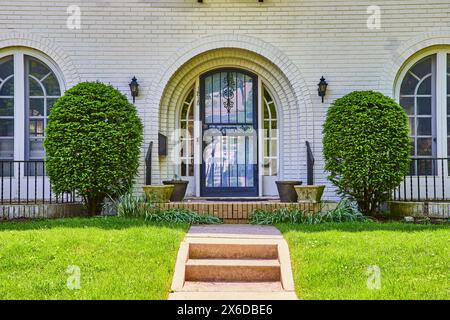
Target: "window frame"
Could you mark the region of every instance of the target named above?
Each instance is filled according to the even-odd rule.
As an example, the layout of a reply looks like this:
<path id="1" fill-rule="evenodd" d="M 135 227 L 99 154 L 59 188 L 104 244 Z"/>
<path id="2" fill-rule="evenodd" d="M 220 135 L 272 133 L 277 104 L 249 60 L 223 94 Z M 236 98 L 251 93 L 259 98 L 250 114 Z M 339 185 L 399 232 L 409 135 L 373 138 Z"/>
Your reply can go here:
<path id="1" fill-rule="evenodd" d="M 425 50 L 415 55 L 404 63 L 396 79 L 394 90 L 394 97 L 397 102 L 400 103 L 400 92 L 402 83 L 406 75 L 411 69 L 416 64 L 426 57 L 434 55 L 436 56 L 435 67 L 435 88 L 433 100 L 434 100 L 434 113 L 435 133 L 436 143 L 435 141 L 436 151 L 432 157 L 439 158 L 448 158 L 447 141 L 447 74 L 447 59 L 450 53 L 450 48 L 443 48 L 441 49 L 431 49 Z M 448 170 L 445 165 L 443 169 L 437 167 L 437 175 L 448 176 Z"/>
<path id="2" fill-rule="evenodd" d="M 261 106 L 262 123 L 262 127 L 261 127 L 264 132 L 262 140 L 259 142 L 263 151 L 262 157 L 263 161 L 262 163 L 263 169 L 262 176 L 269 177 L 275 177 L 279 175 L 280 162 L 279 159 L 280 146 L 279 135 L 279 114 L 277 102 L 274 97 L 270 90 L 266 85 L 262 84 L 262 89 L 261 96 L 262 101 Z M 270 109 L 270 104 L 272 104 L 275 112 L 275 116 L 274 118 Z M 276 145 L 275 152 L 275 156 L 273 153 L 272 144 L 275 140 Z M 276 163 L 276 171 L 274 174 L 272 163 L 274 160 Z M 266 148 L 266 143 L 269 143 L 268 155 L 265 154 Z M 266 168 L 266 162 L 267 160 L 269 174 L 265 174 Z M 271 100 L 269 102 L 266 98 L 265 95 L 266 91 Z M 272 125 L 275 121 L 276 125 L 276 129 L 272 129 Z M 266 121 L 269 125 L 268 132 L 266 132 Z M 269 118 L 265 118 L 265 112 L 266 108 Z"/>
<path id="3" fill-rule="evenodd" d="M 27 133 L 28 135 L 28 105 L 26 72 L 26 62 L 27 56 L 35 59 L 46 65 L 54 74 L 59 84 L 61 96 L 67 88 L 61 70 L 57 67 L 56 63 L 44 54 L 34 49 L 22 47 L 18 47 L 16 48 L 12 48 L 0 50 L 0 59 L 9 56 L 13 56 L 14 72 L 14 157 L 13 161 L 21 161 L 28 160 L 27 142 L 28 138 Z"/>
<path id="4" fill-rule="evenodd" d="M 196 92 L 193 86 L 182 96 L 184 97 L 180 109 L 179 107 L 178 121 L 177 121 L 179 133 L 178 141 L 180 145 L 179 146 L 179 152 L 177 153 L 179 158 L 179 164 L 177 167 L 177 175 L 184 178 L 195 177 L 195 151 L 195 137 L 194 139 L 195 131 L 195 99 Z M 189 173 L 189 166 L 192 159 L 193 172 L 191 176 Z M 189 123 L 192 123 L 193 134 L 190 136 L 189 129 Z M 186 118 L 182 117 L 184 109 L 187 107 Z M 182 167 L 185 165 L 186 175 L 182 175 Z M 181 156 L 181 149 L 185 152 L 184 156 Z M 192 112 L 192 119 L 189 119 L 190 112 Z M 185 129 L 182 128 L 183 121 L 185 124 Z M 192 93 L 192 97 L 188 103 L 188 100 Z"/>
<path id="5" fill-rule="evenodd" d="M 12 54 L 1 57 L 0 56 L 0 60 L 5 59 L 9 59 L 6 61 L 12 61 L 13 65 L 13 73 L 4 78 L 0 84 L 0 90 L 1 90 L 4 84 L 12 79 L 13 83 L 14 84 L 14 56 Z M 12 115 L 4 116 L 0 116 L 1 121 L 2 120 L 12 120 L 13 122 L 13 126 L 14 128 L 15 115 L 15 111 L 14 104 L 15 106 L 14 96 L 14 92 L 13 95 L 7 96 L 0 96 L 0 99 L 12 99 L 13 103 L 13 111 Z M 13 130 L 13 135 L 11 136 L 0 136 L 0 141 L 12 141 L 13 147 L 13 157 L 12 159 L 6 158 L 1 158 L 0 156 L 0 160 L 6 161 L 13 160 L 14 158 L 14 151 L 15 139 L 14 135 L 15 127 Z M 13 90 L 15 93 L 14 85 L 13 86 Z M 3 169 L 1 168 L 0 168 L 1 171 Z"/>
<path id="6" fill-rule="evenodd" d="M 410 132 L 410 137 L 414 146 L 414 153 L 412 156 L 416 159 L 426 159 L 432 157 L 436 157 L 437 141 L 436 118 L 436 76 L 437 72 L 436 67 L 436 54 L 432 54 L 418 61 L 406 72 L 401 84 L 401 88 L 408 74 L 417 80 L 417 82 L 412 93 L 400 94 L 400 103 L 402 98 L 409 99 L 413 99 L 414 105 L 412 114 L 408 114 L 408 121 L 414 120 L 413 121 L 414 132 Z M 425 155 L 419 153 L 419 141 L 424 139 L 431 139 L 431 154 Z M 430 98 L 430 114 L 419 114 L 419 104 L 418 100 L 422 98 Z M 430 71 L 421 77 L 413 72 L 413 68 L 426 61 L 429 63 Z M 430 123 L 430 134 L 419 133 L 419 121 L 423 120 L 429 119 Z M 420 171 L 422 170 L 419 165 L 426 164 L 427 160 L 420 163 L 411 163 L 411 173 L 414 175 L 420 175 Z M 430 78 L 430 93 L 424 94 L 419 93 L 420 87 Z M 430 162 L 430 174 L 435 174 L 434 166 Z"/>

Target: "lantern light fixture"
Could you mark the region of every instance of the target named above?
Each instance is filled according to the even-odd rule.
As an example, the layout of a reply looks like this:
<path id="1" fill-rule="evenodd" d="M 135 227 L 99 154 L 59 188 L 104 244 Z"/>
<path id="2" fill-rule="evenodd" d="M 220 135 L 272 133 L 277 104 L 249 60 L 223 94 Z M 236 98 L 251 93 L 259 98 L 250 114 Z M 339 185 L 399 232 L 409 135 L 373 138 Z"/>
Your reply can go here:
<path id="1" fill-rule="evenodd" d="M 133 98 L 133 103 L 135 103 L 135 99 L 139 94 L 139 85 L 135 76 L 134 76 L 129 84 L 130 89 L 132 98 Z"/>
<path id="2" fill-rule="evenodd" d="M 318 94 L 322 99 L 322 103 L 324 102 L 324 98 L 326 94 L 328 83 L 324 80 L 326 79 L 322 76 L 319 83 L 318 84 Z"/>

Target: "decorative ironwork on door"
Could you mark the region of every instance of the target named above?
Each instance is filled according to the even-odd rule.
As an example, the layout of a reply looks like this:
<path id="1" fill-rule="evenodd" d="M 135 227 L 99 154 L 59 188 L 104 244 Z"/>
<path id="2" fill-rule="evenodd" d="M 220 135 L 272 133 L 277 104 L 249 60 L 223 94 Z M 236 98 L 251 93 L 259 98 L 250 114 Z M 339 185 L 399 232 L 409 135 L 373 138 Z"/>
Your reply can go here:
<path id="1" fill-rule="evenodd" d="M 201 190 L 202 196 L 256 196 L 258 192 L 258 179 L 257 164 L 258 160 L 257 109 L 257 77 L 250 73 L 236 69 L 222 69 L 207 73 L 201 77 L 200 86 L 201 97 L 200 102 L 201 119 L 203 123 L 203 159 L 201 167 Z"/>

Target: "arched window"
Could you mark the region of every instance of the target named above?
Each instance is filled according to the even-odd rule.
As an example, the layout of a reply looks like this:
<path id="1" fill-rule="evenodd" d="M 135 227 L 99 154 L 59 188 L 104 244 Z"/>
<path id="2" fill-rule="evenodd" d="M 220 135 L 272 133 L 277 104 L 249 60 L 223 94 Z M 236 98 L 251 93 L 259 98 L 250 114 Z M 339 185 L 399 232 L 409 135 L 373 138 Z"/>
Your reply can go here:
<path id="1" fill-rule="evenodd" d="M 26 141 L 27 151 L 26 156 L 27 160 L 41 160 L 45 158 L 43 143 L 47 118 L 53 105 L 61 94 L 60 85 L 55 75 L 51 69 L 43 63 L 35 58 L 26 56 L 25 72 L 27 76 L 26 79 L 26 108 L 28 120 L 28 125 L 26 126 L 27 134 Z"/>
<path id="2" fill-rule="evenodd" d="M 8 56 L 0 59 L 0 160 L 14 160 L 14 69 L 13 56 Z"/>
<path id="3" fill-rule="evenodd" d="M 399 102 L 408 115 L 412 149 L 411 154 L 413 158 L 411 169 L 411 175 L 432 175 L 441 174 L 442 168 L 433 159 L 447 157 L 450 153 L 450 55 L 448 50 L 437 50 L 434 54 L 423 56 L 417 61 L 413 62 L 404 70 L 399 89 Z M 446 122 L 441 120 L 446 118 Z"/>
<path id="4" fill-rule="evenodd" d="M 12 54 L 0 57 L 0 160 L 45 160 L 43 142 L 47 118 L 54 103 L 61 96 L 62 86 L 55 72 L 55 67 L 50 67 L 50 61 L 44 57 L 40 58 L 15 50 Z M 27 173 L 42 175 L 43 169 L 42 164 L 40 168 L 31 166 Z M 24 80 L 18 83 L 18 79 Z"/>
<path id="5" fill-rule="evenodd" d="M 263 143 L 264 153 L 263 157 L 264 171 L 263 176 L 274 176 L 278 175 L 278 134 L 277 113 L 277 109 L 273 98 L 267 88 L 263 87 L 263 117 L 264 139 Z"/>
<path id="6" fill-rule="evenodd" d="M 181 146 L 180 153 L 181 164 L 180 173 L 182 177 L 194 176 L 194 89 L 191 89 L 187 95 L 184 101 L 181 109 L 180 122 L 180 127 L 181 131 L 180 142 Z"/>
<path id="7" fill-rule="evenodd" d="M 410 131 L 412 143 L 412 155 L 416 157 L 428 157 L 436 155 L 436 136 L 435 113 L 435 71 L 435 55 L 424 58 L 416 63 L 413 67 L 409 69 L 403 80 L 400 91 L 400 103 L 403 107 L 408 115 L 410 126 Z"/>

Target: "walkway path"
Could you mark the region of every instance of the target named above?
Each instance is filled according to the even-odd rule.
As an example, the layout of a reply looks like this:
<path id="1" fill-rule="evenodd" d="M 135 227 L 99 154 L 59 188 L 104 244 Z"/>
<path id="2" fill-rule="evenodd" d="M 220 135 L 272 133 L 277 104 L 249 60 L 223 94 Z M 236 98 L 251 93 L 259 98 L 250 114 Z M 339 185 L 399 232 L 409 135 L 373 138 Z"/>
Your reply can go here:
<path id="1" fill-rule="evenodd" d="M 294 289 L 288 245 L 277 228 L 270 226 L 238 225 L 218 225 L 192 226 L 181 245 L 179 250 L 172 287 L 173 293 L 169 294 L 169 299 L 178 300 L 202 299 L 211 300 L 225 300 L 229 299 L 262 300 L 297 299 Z"/>

